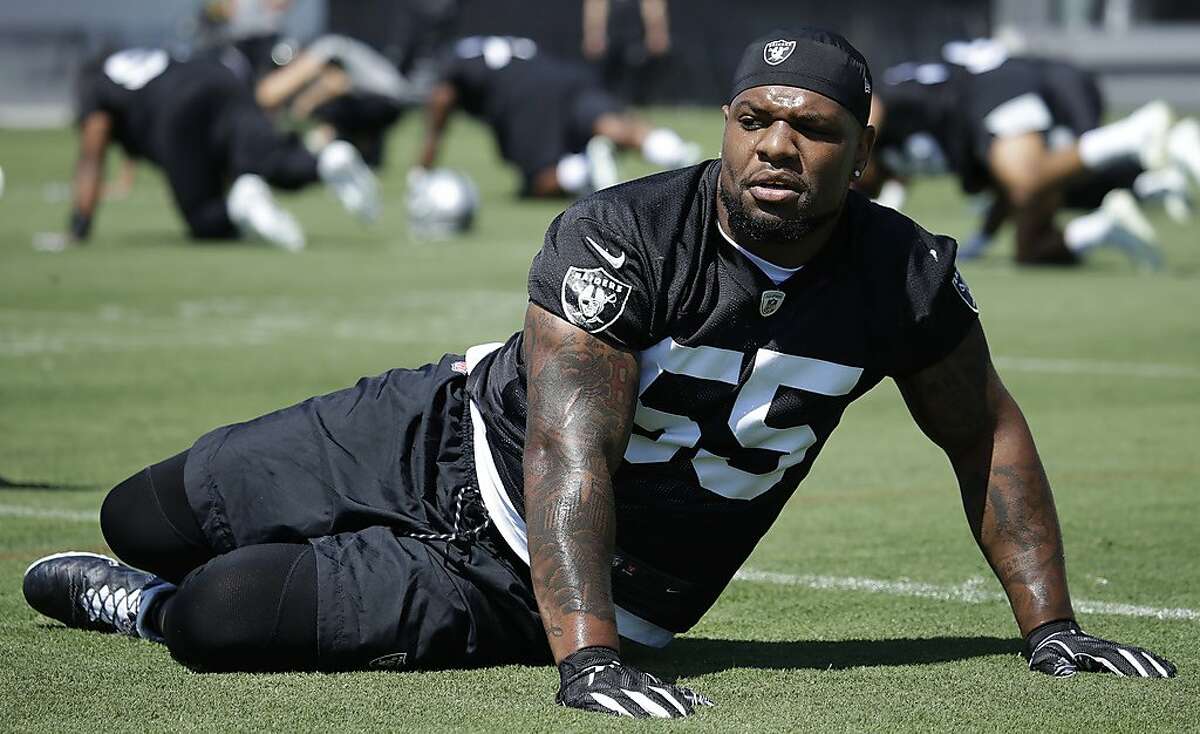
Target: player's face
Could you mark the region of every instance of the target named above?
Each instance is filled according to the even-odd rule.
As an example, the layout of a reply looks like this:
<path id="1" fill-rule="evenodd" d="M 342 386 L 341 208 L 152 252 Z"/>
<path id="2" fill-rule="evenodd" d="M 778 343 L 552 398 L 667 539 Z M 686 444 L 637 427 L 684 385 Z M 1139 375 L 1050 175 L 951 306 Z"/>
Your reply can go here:
<path id="1" fill-rule="evenodd" d="M 819 93 L 791 86 L 764 86 L 745 90 L 724 108 L 725 124 L 722 152 L 721 193 L 732 227 L 744 229 L 734 235 L 751 240 L 795 240 L 838 215 L 854 170 L 864 168 L 871 138 L 843 106 Z"/>

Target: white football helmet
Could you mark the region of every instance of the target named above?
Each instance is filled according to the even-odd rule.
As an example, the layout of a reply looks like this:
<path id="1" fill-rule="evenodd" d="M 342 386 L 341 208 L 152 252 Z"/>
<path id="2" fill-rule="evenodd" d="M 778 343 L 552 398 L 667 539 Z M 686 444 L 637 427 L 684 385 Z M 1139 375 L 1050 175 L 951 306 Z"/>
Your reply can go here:
<path id="1" fill-rule="evenodd" d="M 409 175 L 407 201 L 409 228 L 413 235 L 421 238 L 436 239 L 448 238 L 471 228 L 479 202 L 478 190 L 470 178 L 463 173 L 449 169 L 440 168 L 428 170 L 414 169 Z"/>

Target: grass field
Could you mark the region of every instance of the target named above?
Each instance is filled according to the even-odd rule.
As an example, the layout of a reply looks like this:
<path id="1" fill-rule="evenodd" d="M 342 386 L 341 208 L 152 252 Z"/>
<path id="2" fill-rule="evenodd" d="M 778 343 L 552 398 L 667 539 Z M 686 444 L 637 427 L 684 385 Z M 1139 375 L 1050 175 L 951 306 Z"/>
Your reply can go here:
<path id="1" fill-rule="evenodd" d="M 890 382 L 853 406 L 810 477 L 722 599 L 694 630 L 663 652 L 628 654 L 638 665 L 695 686 L 720 704 L 690 720 L 666 724 L 611 721 L 550 706 L 558 678 L 551 668 L 508 667 L 458 672 L 259 675 L 208 675 L 189 672 L 153 644 L 68 630 L 37 616 L 20 597 L 20 575 L 31 558 L 65 549 L 105 550 L 95 517 L 105 490 L 132 472 L 182 449 L 210 427 L 251 417 L 398 365 L 413 365 L 512 333 L 521 320 L 527 265 L 558 205 L 516 201 L 512 174 L 495 166 L 490 142 L 470 123 L 456 123 L 445 163 L 471 172 L 484 197 L 476 231 L 459 242 L 434 244 L 409 241 L 403 224 L 403 172 L 417 145 L 415 119 L 396 131 L 384 184 L 390 207 L 377 228 L 359 229 L 320 189 L 283 199 L 308 230 L 310 250 L 293 257 L 261 246 L 189 244 L 158 176 L 144 168 L 131 198 L 104 206 L 89 247 L 55 255 L 32 250 L 34 233 L 63 226 L 74 141 L 68 132 L 0 132 L 0 158 L 8 183 L 0 208 L 0 615 L 0 731 L 161 731 L 292 730 L 487 731 L 701 730 L 1176 731 L 1200 729 L 1200 236 L 1156 217 L 1169 264 L 1162 274 L 1138 274 L 1118 254 L 1102 253 L 1077 271 L 1015 270 L 1007 243 L 963 271 L 980 303 L 996 361 L 1034 428 L 1062 515 L 1072 588 L 1086 629 L 1157 650 L 1180 665 L 1173 681 L 1140 681 L 1088 675 L 1058 682 L 1026 672 L 1011 616 L 967 530 L 947 462 L 916 430 Z M 964 236 L 975 218 L 949 181 L 916 188 L 909 212 L 931 229 Z M 716 149 L 720 117 L 711 111 L 663 111 L 656 117 Z"/>

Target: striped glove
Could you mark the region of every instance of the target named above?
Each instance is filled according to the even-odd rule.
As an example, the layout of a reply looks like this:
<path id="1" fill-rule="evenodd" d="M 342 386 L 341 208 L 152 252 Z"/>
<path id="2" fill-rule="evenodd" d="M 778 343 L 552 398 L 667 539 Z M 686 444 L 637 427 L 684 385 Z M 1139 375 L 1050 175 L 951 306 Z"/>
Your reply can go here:
<path id="1" fill-rule="evenodd" d="M 1081 670 L 1087 672 L 1108 672 L 1124 677 L 1170 678 L 1176 675 L 1176 666 L 1156 654 L 1141 648 L 1108 641 L 1084 633 L 1073 620 L 1062 620 L 1041 625 L 1026 637 L 1026 651 L 1030 669 L 1057 677 L 1069 677 Z"/>
<path id="2" fill-rule="evenodd" d="M 677 718 L 691 715 L 697 705 L 712 706 L 712 702 L 702 695 L 687 688 L 666 683 L 652 675 L 644 673 L 621 662 L 616 651 L 606 647 L 594 646 L 583 648 L 565 658 L 559 665 L 561 682 L 556 701 L 559 705 L 590 711 L 640 718 Z"/>

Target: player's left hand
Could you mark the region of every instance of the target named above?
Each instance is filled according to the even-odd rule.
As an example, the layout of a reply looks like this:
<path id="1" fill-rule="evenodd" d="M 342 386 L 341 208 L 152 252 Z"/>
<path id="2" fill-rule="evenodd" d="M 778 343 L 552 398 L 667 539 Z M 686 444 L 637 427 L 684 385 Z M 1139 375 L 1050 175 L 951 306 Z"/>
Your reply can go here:
<path id="1" fill-rule="evenodd" d="M 1175 665 L 1158 655 L 1142 648 L 1105 640 L 1083 632 L 1072 619 L 1044 624 L 1026 636 L 1026 653 L 1030 669 L 1057 677 L 1069 677 L 1079 671 L 1112 673 L 1124 677 L 1168 678 L 1177 675 Z"/>

